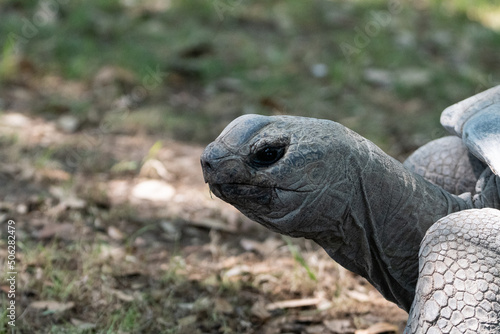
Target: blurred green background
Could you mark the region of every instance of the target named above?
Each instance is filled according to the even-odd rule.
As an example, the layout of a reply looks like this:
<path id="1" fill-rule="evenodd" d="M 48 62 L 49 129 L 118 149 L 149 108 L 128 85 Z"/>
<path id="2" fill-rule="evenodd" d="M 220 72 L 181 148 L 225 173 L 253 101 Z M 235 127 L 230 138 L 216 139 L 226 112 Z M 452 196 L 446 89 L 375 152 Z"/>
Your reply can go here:
<path id="1" fill-rule="evenodd" d="M 425 142 L 445 134 L 438 123 L 442 108 L 498 83 L 500 71 L 500 37 L 499 33 L 500 11 L 498 2 L 482 1 L 421 0 L 408 2 L 399 0 L 314 1 L 174 0 L 12 1 L 1 2 L 0 43 L 3 47 L 0 65 L 0 87 L 30 84 L 48 75 L 85 84 L 85 94 L 68 94 L 56 89 L 41 94 L 29 111 L 49 118 L 69 114 L 77 118 L 81 128 L 105 121 L 112 124 L 115 131 L 148 131 L 185 141 L 205 144 L 213 139 L 230 120 L 244 113 L 288 114 L 327 118 L 340 122 L 372 140 L 393 156 L 403 157 Z M 132 117 L 115 117 L 116 101 L 125 98 Z M 9 97 L 3 96 L 2 109 L 9 109 Z"/>

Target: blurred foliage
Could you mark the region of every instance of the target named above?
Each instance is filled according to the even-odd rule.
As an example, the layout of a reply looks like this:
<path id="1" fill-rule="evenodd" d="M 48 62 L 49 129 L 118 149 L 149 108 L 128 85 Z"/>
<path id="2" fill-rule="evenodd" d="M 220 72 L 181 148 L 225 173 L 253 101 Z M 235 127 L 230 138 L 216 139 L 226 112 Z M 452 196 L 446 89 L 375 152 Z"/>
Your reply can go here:
<path id="1" fill-rule="evenodd" d="M 138 111 L 122 125 L 128 130 L 136 124 L 147 130 L 190 141 L 207 143 L 234 117 L 248 112 L 268 114 L 284 113 L 332 119 L 341 122 L 373 140 L 394 155 L 404 155 L 430 139 L 444 135 L 438 121 L 441 110 L 452 103 L 492 86 L 498 81 L 500 41 L 499 33 L 487 27 L 489 15 L 500 7 L 487 1 L 420 0 L 411 2 L 374 0 L 370 1 L 245 1 L 205 0 L 139 1 L 129 0 L 51 1 L 4 1 L 1 5 L 0 42 L 3 46 L 0 75 L 12 79 L 12 52 L 33 64 L 40 74 L 54 73 L 66 79 L 91 81 L 103 66 L 113 65 L 132 71 L 139 86 L 152 71 L 161 76 L 159 84 L 148 91 L 148 98 L 135 107 Z"/>

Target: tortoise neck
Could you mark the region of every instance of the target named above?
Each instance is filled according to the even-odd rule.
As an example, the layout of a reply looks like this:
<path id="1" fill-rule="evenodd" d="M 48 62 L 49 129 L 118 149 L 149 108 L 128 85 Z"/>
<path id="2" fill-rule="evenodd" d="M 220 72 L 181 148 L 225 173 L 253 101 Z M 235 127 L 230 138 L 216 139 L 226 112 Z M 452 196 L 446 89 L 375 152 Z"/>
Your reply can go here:
<path id="1" fill-rule="evenodd" d="M 434 185 L 403 167 L 401 163 L 390 157 L 372 143 L 365 139 L 357 148 L 357 154 L 351 155 L 349 164 L 358 170 L 349 172 L 352 189 L 350 194 L 349 205 L 342 218 L 343 241 L 339 243 L 338 239 L 325 233 L 315 239 L 338 263 L 364 277 L 371 283 L 387 298 L 408 311 L 413 300 L 418 274 L 418 255 L 420 244 L 428 228 L 438 220 L 452 212 L 472 208 L 472 201 L 455 196 Z"/>

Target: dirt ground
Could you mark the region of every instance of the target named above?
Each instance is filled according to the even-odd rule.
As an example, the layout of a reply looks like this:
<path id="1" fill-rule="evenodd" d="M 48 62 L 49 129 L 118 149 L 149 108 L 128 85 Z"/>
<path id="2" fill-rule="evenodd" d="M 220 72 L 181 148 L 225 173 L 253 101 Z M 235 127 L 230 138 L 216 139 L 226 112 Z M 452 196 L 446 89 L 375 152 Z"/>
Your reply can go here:
<path id="1" fill-rule="evenodd" d="M 23 112 L 21 106 L 0 115 L 1 146 L 0 155 L 0 218 L 4 227 L 9 219 L 16 221 L 17 327 L 20 333 L 109 333 L 397 333 L 402 331 L 407 315 L 396 306 L 386 301 L 363 279 L 341 268 L 313 243 L 307 240 L 291 240 L 272 233 L 245 218 L 233 208 L 212 196 L 203 181 L 199 160 L 203 147 L 185 144 L 146 133 L 109 132 L 101 127 L 89 126 L 79 131 L 67 131 L 58 120 Z M 29 98 L 29 91 L 14 86 L 7 94 L 11 106 Z M 6 228 L 2 229 L 0 265 L 5 268 L 7 255 Z M 8 285 L 3 280 L 1 302 L 7 303 Z"/>
<path id="2" fill-rule="evenodd" d="M 245 218 L 233 208 L 212 196 L 203 181 L 199 160 L 203 147 L 186 144 L 142 132 L 108 131 L 102 126 L 88 126 L 79 131 L 69 131 L 61 125 L 60 118 L 52 119 L 23 111 L 22 104 L 33 105 L 37 101 L 28 90 L 13 86 L 5 95 L 14 109 L 0 115 L 1 146 L 0 179 L 0 217 L 5 228 L 9 219 L 16 221 L 17 327 L 20 333 L 157 333 L 389 333 L 402 331 L 407 314 L 384 299 L 363 279 L 341 268 L 313 243 L 307 240 L 291 240 L 272 233 Z M 0 255 L 2 269 L 7 265 L 7 229 L 2 228 Z M 8 283 L 1 282 L 1 302 L 7 303 Z M 3 330 L 9 329 L 4 319 Z"/>

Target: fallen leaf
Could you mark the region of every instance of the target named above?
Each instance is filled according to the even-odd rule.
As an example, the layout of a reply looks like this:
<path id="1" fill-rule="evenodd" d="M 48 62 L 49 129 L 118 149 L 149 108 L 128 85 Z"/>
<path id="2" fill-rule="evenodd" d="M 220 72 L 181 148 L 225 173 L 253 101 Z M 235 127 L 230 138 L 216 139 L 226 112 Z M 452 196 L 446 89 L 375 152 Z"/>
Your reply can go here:
<path id="1" fill-rule="evenodd" d="M 143 177 L 150 178 L 168 180 L 170 179 L 169 173 L 163 163 L 158 160 L 154 159 L 148 159 L 143 165 L 140 170 L 139 175 Z"/>
<path id="2" fill-rule="evenodd" d="M 243 238 L 240 242 L 240 246 L 247 251 L 255 251 L 259 253 L 264 256 L 270 255 L 273 252 L 285 243 L 281 240 L 272 237 L 267 239 L 263 242 L 259 242 L 251 239 Z"/>
<path id="3" fill-rule="evenodd" d="M 124 248 L 122 247 L 115 247 L 107 245 L 103 245 L 100 250 L 100 254 L 99 254 L 101 259 L 106 259 L 111 258 L 116 261 L 120 261 L 126 257 L 126 253 Z"/>
<path id="4" fill-rule="evenodd" d="M 367 302 L 371 300 L 371 299 L 368 294 L 354 290 L 349 290 L 351 291 L 347 291 L 347 295 L 351 298 L 357 301 L 362 302 Z"/>
<path id="5" fill-rule="evenodd" d="M 331 331 L 335 333 L 348 333 L 348 332 L 352 333 L 356 330 L 351 326 L 351 321 L 347 319 L 336 319 L 334 320 L 326 320 L 323 322 L 326 327 Z"/>
<path id="6" fill-rule="evenodd" d="M 310 334 L 321 334 L 325 332 L 325 330 L 324 326 L 320 325 L 310 325 L 305 329 L 305 333 Z"/>
<path id="7" fill-rule="evenodd" d="M 203 297 L 198 299 L 197 299 L 194 304 L 194 310 L 198 312 L 202 311 L 206 311 L 211 310 L 214 308 L 214 303 L 211 297 Z"/>
<path id="8" fill-rule="evenodd" d="M 195 315 L 191 315 L 178 319 L 178 325 L 181 327 L 185 327 L 193 324 L 197 322 L 197 316 Z"/>
<path id="9" fill-rule="evenodd" d="M 264 302 L 259 300 L 260 301 L 258 301 L 252 305 L 251 312 L 252 315 L 255 316 L 261 320 L 266 320 L 270 318 L 271 316 L 270 312 L 267 310 Z"/>
<path id="10" fill-rule="evenodd" d="M 134 297 L 119 290 L 113 289 L 107 289 L 108 292 L 116 296 L 118 299 L 129 302 L 133 301 L 135 299 Z"/>
<path id="11" fill-rule="evenodd" d="M 8 294 L 10 289 L 10 286 L 8 285 L 0 285 L 0 291 L 2 291 L 6 294 Z"/>
<path id="12" fill-rule="evenodd" d="M 278 309 L 299 308 L 301 307 L 314 306 L 319 304 L 322 300 L 321 298 L 308 298 L 304 299 L 299 299 L 287 300 L 268 304 L 266 307 L 267 310 L 270 311 Z"/>
<path id="13" fill-rule="evenodd" d="M 81 209 L 85 207 L 86 205 L 86 201 L 77 197 L 75 194 L 62 187 L 55 186 L 51 186 L 49 190 L 50 193 L 61 201 L 60 205 L 63 204 L 65 208 L 77 209 Z"/>
<path id="14" fill-rule="evenodd" d="M 124 234 L 117 228 L 113 226 L 109 226 L 107 230 L 107 232 L 108 236 L 115 240 L 123 240 L 124 238 Z"/>
<path id="15" fill-rule="evenodd" d="M 83 321 L 75 318 L 71 318 L 71 323 L 76 327 L 81 330 L 87 330 L 94 329 L 96 326 L 96 324 Z"/>
<path id="16" fill-rule="evenodd" d="M 215 310 L 221 313 L 230 314 L 234 312 L 234 308 L 226 299 L 220 298 L 216 298 L 214 304 Z"/>
<path id="17" fill-rule="evenodd" d="M 81 209 L 85 208 L 86 204 L 86 201 L 82 199 L 75 197 L 70 197 L 62 201 L 67 208 L 72 209 Z"/>
<path id="18" fill-rule="evenodd" d="M 324 299 L 317 305 L 317 309 L 322 311 L 325 310 L 330 309 L 333 305 L 333 303 L 331 301 Z"/>
<path id="19" fill-rule="evenodd" d="M 215 274 L 212 274 L 203 280 L 203 284 L 206 286 L 215 287 L 219 285 L 219 276 Z"/>
<path id="20" fill-rule="evenodd" d="M 177 225 L 172 222 L 164 220 L 160 221 L 160 226 L 165 233 L 166 238 L 171 241 L 176 241 L 180 240 L 182 233 L 181 235 L 181 230 Z"/>
<path id="21" fill-rule="evenodd" d="M 86 204 L 86 201 L 82 199 L 70 195 L 70 196 L 60 198 L 61 202 L 57 205 L 53 207 L 52 207 L 46 212 L 51 216 L 57 216 L 61 214 L 63 212 L 69 209 L 81 209 L 85 208 Z M 58 196 L 60 195 L 55 195 Z"/>
<path id="22" fill-rule="evenodd" d="M 272 275 L 266 273 L 264 274 L 260 274 L 255 277 L 254 284 L 258 285 L 256 286 L 270 282 L 275 284 L 279 284 L 280 282 L 280 280 L 276 277 Z"/>
<path id="23" fill-rule="evenodd" d="M 245 251 L 251 251 L 256 250 L 263 244 L 259 242 L 254 240 L 243 238 L 242 240 L 241 238 L 240 244 Z"/>
<path id="24" fill-rule="evenodd" d="M 373 325 L 366 329 L 362 330 L 357 330 L 356 329 L 355 334 L 371 334 L 392 333 L 396 334 L 399 330 L 398 327 L 392 324 L 387 323 L 383 322 L 381 322 Z"/>
<path id="25" fill-rule="evenodd" d="M 73 224 L 69 223 L 57 224 L 59 223 L 49 223 L 40 230 L 34 233 L 34 236 L 39 239 L 48 239 L 56 237 L 65 240 L 73 240 L 75 237 L 75 228 Z"/>
<path id="26" fill-rule="evenodd" d="M 238 265 L 240 266 L 236 266 L 227 271 L 224 275 L 224 277 L 228 278 L 230 277 L 237 276 L 251 272 L 250 271 L 250 267 L 246 265 Z"/>
<path id="27" fill-rule="evenodd" d="M 39 310 L 44 310 L 56 313 L 61 312 L 63 312 L 70 309 L 74 307 L 74 302 L 62 303 L 56 301 L 48 300 L 46 301 L 37 301 L 33 302 L 28 306 L 30 307 Z"/>
<path id="28" fill-rule="evenodd" d="M 68 181 L 71 177 L 71 175 L 67 172 L 63 170 L 57 169 L 53 169 L 46 168 L 39 170 L 37 173 L 41 178 L 50 181 Z"/>

